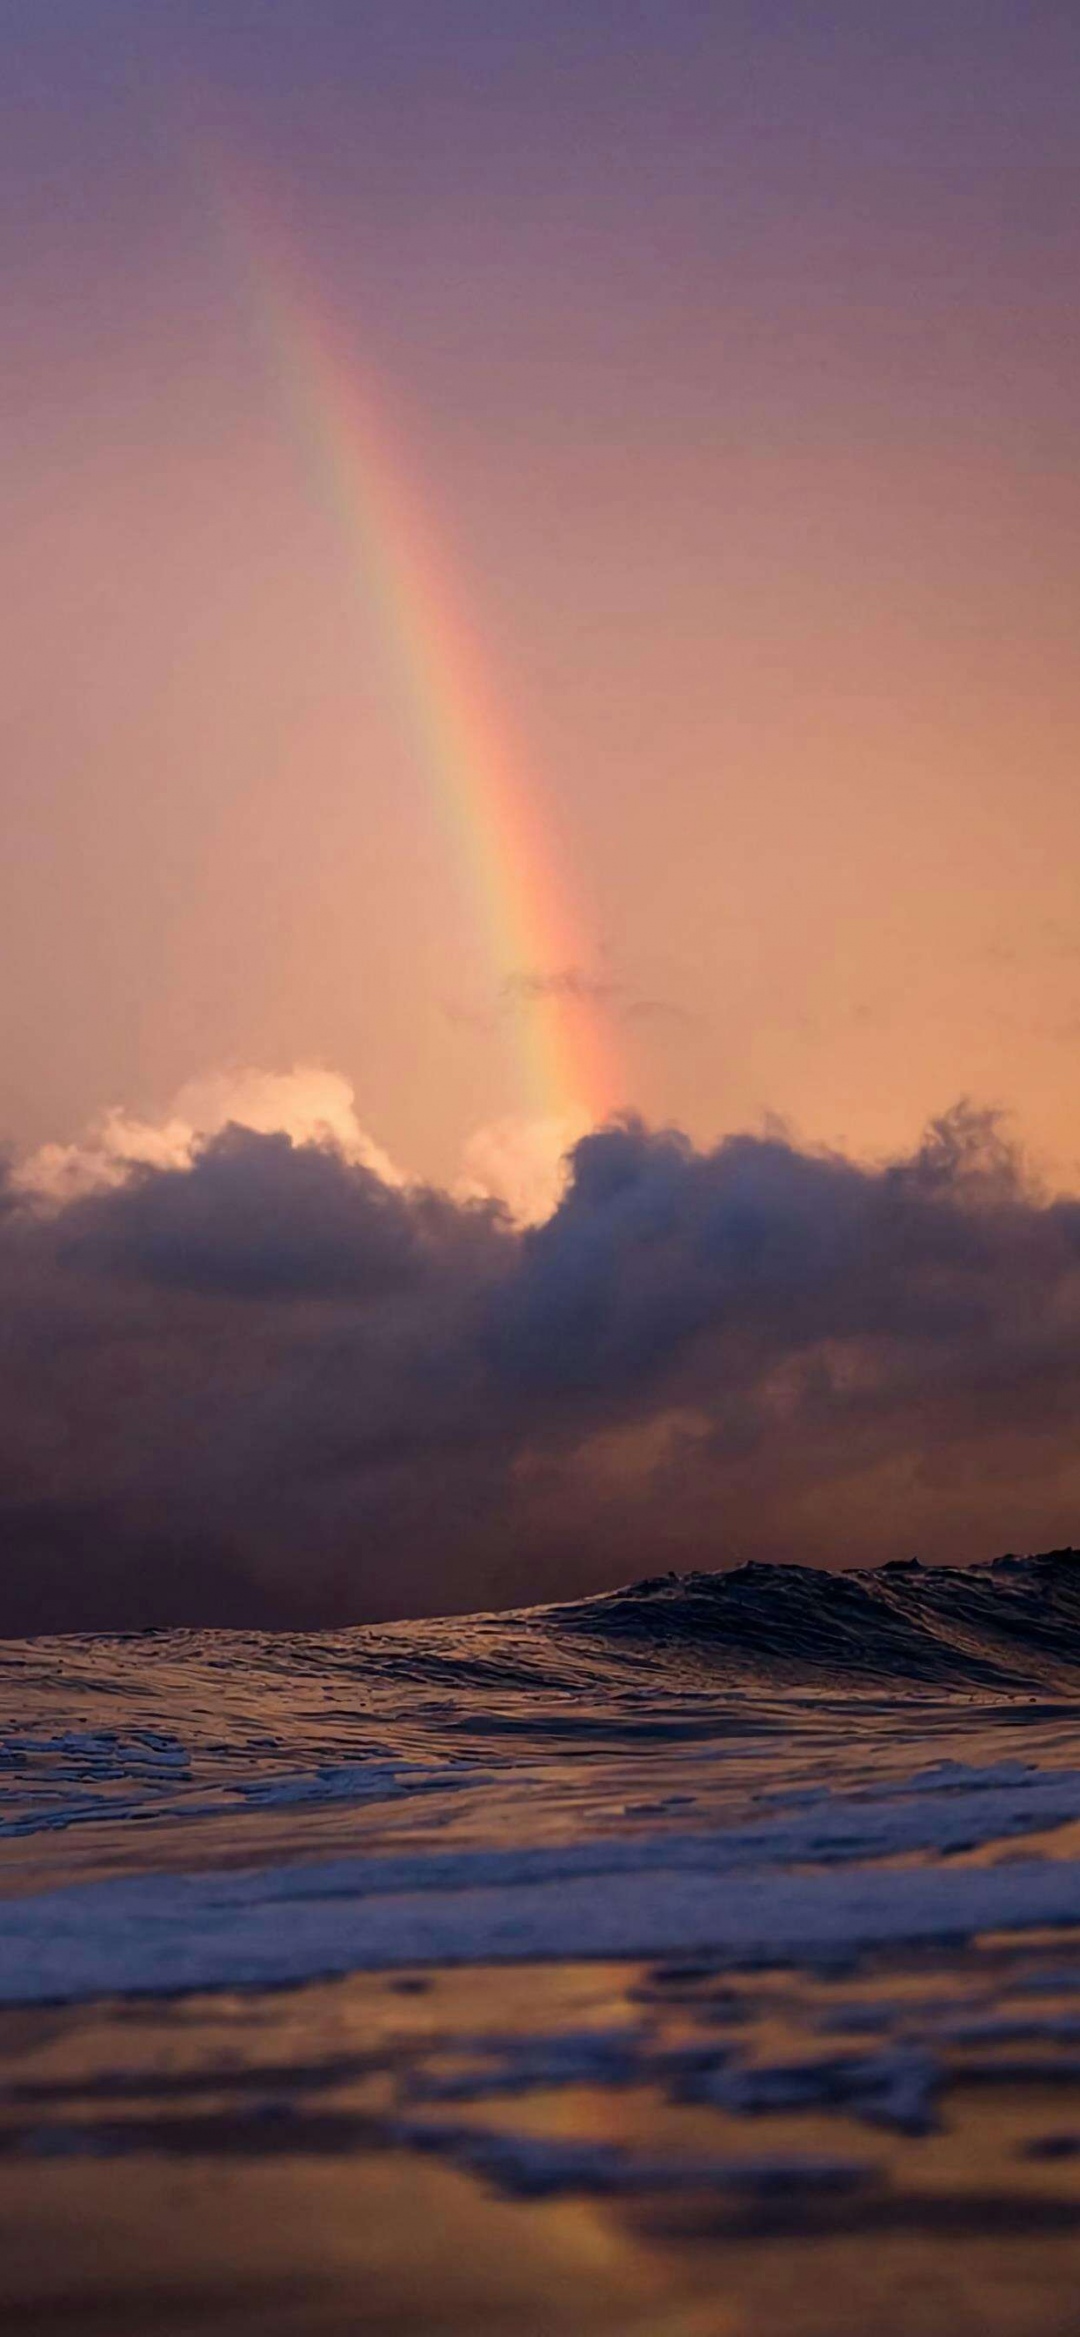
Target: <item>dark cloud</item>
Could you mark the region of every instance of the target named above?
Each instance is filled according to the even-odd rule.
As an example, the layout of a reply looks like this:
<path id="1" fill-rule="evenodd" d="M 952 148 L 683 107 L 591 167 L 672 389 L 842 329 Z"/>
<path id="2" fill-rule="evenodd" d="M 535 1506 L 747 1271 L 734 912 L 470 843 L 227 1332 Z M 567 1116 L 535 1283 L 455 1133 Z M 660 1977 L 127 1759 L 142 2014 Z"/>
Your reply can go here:
<path id="1" fill-rule="evenodd" d="M 444 1270 L 463 1247 L 472 1260 L 494 1220 L 489 1208 L 463 1211 L 429 1189 L 406 1195 L 363 1165 L 346 1165 L 338 1152 L 315 1144 L 295 1145 L 286 1134 L 263 1134 L 232 1125 L 198 1152 L 190 1168 L 134 1169 L 124 1187 L 68 1209 L 61 1235 L 61 1253 L 69 1262 L 139 1278 L 162 1287 L 249 1299 L 345 1299 L 364 1305 Z"/>
<path id="2" fill-rule="evenodd" d="M 0 1225 L 0 1629 L 110 1628 L 174 1622 L 322 1623 L 564 1595 L 655 1568 L 752 1556 L 853 1563 L 905 1554 L 970 1558 L 999 1548 L 1075 1541 L 1080 1507 L 1080 1200 L 1035 1192 L 993 1120 L 961 1109 L 935 1125 L 913 1156 L 880 1168 L 802 1149 L 781 1132 L 737 1136 L 704 1153 L 679 1134 L 626 1121 L 590 1134 L 574 1150 L 566 1196 L 545 1224 L 520 1232 L 495 1207 L 388 1185 L 332 1148 L 231 1128 L 202 1147 L 188 1168 L 135 1168 L 117 1188 L 46 1208 L 4 1186 Z"/>

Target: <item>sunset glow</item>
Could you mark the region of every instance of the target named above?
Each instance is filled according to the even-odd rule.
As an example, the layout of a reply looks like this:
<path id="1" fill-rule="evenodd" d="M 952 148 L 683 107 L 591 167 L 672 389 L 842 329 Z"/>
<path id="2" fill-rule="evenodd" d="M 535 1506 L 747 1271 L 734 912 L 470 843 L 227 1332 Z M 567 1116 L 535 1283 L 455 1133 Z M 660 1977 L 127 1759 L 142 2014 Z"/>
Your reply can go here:
<path id="1" fill-rule="evenodd" d="M 354 568 L 359 626 L 379 629 L 397 674 L 402 713 L 444 829 L 454 876 L 463 885 L 484 941 L 493 996 L 517 1008 L 507 1016 L 517 1103 L 528 1120 L 550 1118 L 576 1133 L 628 1099 L 611 1027 L 591 996 L 588 971 L 597 954 L 567 873 L 557 868 L 539 802 L 494 690 L 465 592 L 428 509 L 430 498 L 390 424 L 386 396 L 333 320 L 302 293 L 300 256 L 287 250 L 262 198 L 241 184 L 240 173 L 216 158 L 209 164 L 228 252 L 237 267 L 237 298 L 248 303 L 260 328 L 307 487 L 334 512 Z"/>
<path id="2" fill-rule="evenodd" d="M 0 11 L 0 256 L 4 288 L 0 934 L 0 2321 L 50 2337 L 1067 2337 L 1080 2273 L 1080 700 L 1080 8 L 1054 0 L 815 0 L 6 0 Z"/>

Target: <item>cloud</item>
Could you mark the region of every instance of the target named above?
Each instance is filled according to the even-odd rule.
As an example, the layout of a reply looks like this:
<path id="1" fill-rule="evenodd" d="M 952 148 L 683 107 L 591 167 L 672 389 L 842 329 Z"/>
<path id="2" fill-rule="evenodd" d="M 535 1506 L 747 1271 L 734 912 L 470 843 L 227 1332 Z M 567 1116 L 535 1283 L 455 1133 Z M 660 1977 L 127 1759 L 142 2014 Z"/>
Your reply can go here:
<path id="1" fill-rule="evenodd" d="M 638 993 L 625 981 L 593 975 L 574 965 L 562 969 L 514 973 L 506 978 L 501 987 L 502 1000 L 527 1005 L 555 1001 L 601 1006 L 626 1023 L 659 1023 L 692 1025 L 701 1015 L 665 997 Z"/>
<path id="2" fill-rule="evenodd" d="M 404 1191 L 326 1143 L 296 1142 L 286 1133 L 265 1134 L 233 1124 L 201 1143 L 181 1166 L 139 1162 L 124 1184 L 69 1206 L 63 1222 L 62 1256 L 69 1264 L 176 1290 L 250 1299 L 347 1299 L 359 1305 L 411 1284 L 422 1274 L 430 1254 L 441 1256 L 448 1247 L 447 1203 L 438 1195 Z"/>
<path id="3" fill-rule="evenodd" d="M 283 1133 L 299 1144 L 333 1145 L 345 1159 L 366 1165 L 387 1184 L 400 1184 L 402 1176 L 386 1153 L 360 1128 L 352 1085 L 339 1074 L 318 1066 L 302 1065 L 285 1074 L 250 1068 L 215 1073 L 184 1086 L 159 1122 L 136 1118 L 117 1106 L 106 1109 L 78 1143 L 43 1145 L 20 1166 L 15 1182 L 26 1191 L 59 1201 L 122 1184 L 133 1165 L 180 1169 L 191 1165 L 202 1142 L 231 1124 L 265 1133 Z"/>
<path id="4" fill-rule="evenodd" d="M 736 1555 L 851 1563 L 907 1554 L 959 1558 L 1074 1538 L 1080 1506 L 1080 1198 L 1041 1193 L 993 1119 L 961 1108 L 937 1122 L 909 1158 L 876 1165 L 802 1148 L 776 1128 L 699 1151 L 683 1134 L 626 1120 L 579 1137 L 547 1213 L 524 1227 L 480 1189 L 441 1192 L 374 1166 L 349 1098 L 337 1131 L 286 1082 L 278 1093 L 294 1129 L 238 1123 L 124 1155 L 95 1138 L 109 1173 L 58 1182 L 9 1175 L 0 1212 L 0 1630 L 130 1627 L 150 1623 L 318 1624 L 568 1595 L 666 1565 L 716 1564 Z M 510 1155 L 556 1158 L 557 1131 L 486 1136 Z"/>
<path id="5" fill-rule="evenodd" d="M 459 1200 L 501 1200 L 515 1224 L 525 1225 L 544 1221 L 554 1212 L 566 1188 L 570 1171 L 570 1154 L 575 1143 L 586 1133 L 588 1124 L 581 1114 L 530 1118 L 508 1116 L 480 1128 L 467 1140 L 454 1190 Z"/>
<path id="6" fill-rule="evenodd" d="M 503 997 L 530 1003 L 557 1000 L 607 1004 L 618 996 L 622 986 L 610 980 L 588 974 L 584 969 L 574 966 L 545 971 L 520 971 L 507 976 L 501 985 Z"/>
<path id="7" fill-rule="evenodd" d="M 624 1021 L 631 1023 L 648 1023 L 652 1022 L 690 1026 L 702 1019 L 701 1015 L 675 1001 L 660 997 L 642 996 L 629 998 L 620 1009 Z"/>

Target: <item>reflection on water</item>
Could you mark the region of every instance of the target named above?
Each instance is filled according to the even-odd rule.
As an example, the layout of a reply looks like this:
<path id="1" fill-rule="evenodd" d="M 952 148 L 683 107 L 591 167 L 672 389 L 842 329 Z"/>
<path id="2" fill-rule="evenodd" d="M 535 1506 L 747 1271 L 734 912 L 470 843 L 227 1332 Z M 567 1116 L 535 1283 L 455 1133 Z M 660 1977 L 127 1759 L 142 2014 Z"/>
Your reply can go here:
<path id="1" fill-rule="evenodd" d="M 657 1583 L 562 1611 L 296 1638 L 179 1634 L 25 1643 L 0 1649 L 0 2160 L 0 2296 L 10 2325 L 57 2337 L 305 2337 L 346 2331 L 760 2337 L 1075 2337 L 1080 2241 L 1080 1571 L 1067 1556 L 963 1576 L 895 1568 L 853 1584 L 781 1570 Z"/>
<path id="2" fill-rule="evenodd" d="M 563 1965 L 355 1979 L 293 1991 L 4 2015 L 0 2030 L 5 2087 L 0 2115 L 0 2288 L 12 2325 L 47 2332 L 311 2332 L 640 2331 L 822 2337 L 839 2331 L 1015 2333 L 1072 2330 L 1080 2238 L 1080 1955 L 1071 1940 L 1047 1939 L 910 1958 L 880 1957 L 854 1973 L 718 1973 L 707 1966 Z"/>

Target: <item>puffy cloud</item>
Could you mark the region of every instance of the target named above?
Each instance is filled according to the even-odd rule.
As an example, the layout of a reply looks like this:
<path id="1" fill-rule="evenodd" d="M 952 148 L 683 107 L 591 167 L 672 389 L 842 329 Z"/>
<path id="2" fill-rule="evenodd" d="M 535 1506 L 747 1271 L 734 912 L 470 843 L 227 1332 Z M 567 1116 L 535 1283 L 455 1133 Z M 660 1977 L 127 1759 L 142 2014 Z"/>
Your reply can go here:
<path id="1" fill-rule="evenodd" d="M 293 1144 L 328 1148 L 351 1164 L 369 1168 L 389 1188 L 413 1182 L 360 1124 L 352 1085 L 339 1074 L 317 1065 L 299 1065 L 283 1074 L 250 1067 L 214 1073 L 185 1084 L 158 1120 L 145 1119 L 115 1105 L 101 1112 L 77 1141 L 42 1145 L 14 1168 L 10 1188 L 47 1204 L 62 1205 L 87 1194 L 123 1187 L 134 1168 L 190 1170 L 206 1142 L 229 1127 L 288 1138 Z M 457 1199 L 499 1201 L 519 1223 L 533 1222 L 551 1214 L 567 1181 L 567 1154 L 589 1125 L 581 1115 L 539 1118 L 508 1116 L 476 1130 L 466 1144 L 454 1189 Z"/>
<path id="2" fill-rule="evenodd" d="M 567 1595 L 651 1569 L 752 1555 L 850 1563 L 908 1554 L 960 1557 L 1075 1538 L 1080 1495 L 1080 1200 L 1036 1191 L 993 1121 L 961 1109 L 935 1125 L 911 1158 L 876 1166 L 803 1149 L 780 1133 L 734 1136 L 710 1151 L 629 1120 L 580 1136 L 544 1215 L 525 1226 L 488 1198 L 496 1173 L 477 1166 L 471 1192 L 443 1193 L 380 1171 L 343 1085 L 304 1095 L 288 1081 L 276 1093 L 293 1126 L 257 1126 L 258 1092 L 237 1112 L 201 1104 L 177 1115 L 183 1142 L 103 1153 L 108 1174 L 10 1179 L 0 1220 L 0 1629 L 121 1627 L 153 1622 L 320 1623 Z M 507 1186 L 518 1142 L 556 1169 L 566 1132 L 491 1137 Z"/>
<path id="3" fill-rule="evenodd" d="M 337 1147 L 231 1125 L 200 1143 L 183 1164 L 136 1163 L 123 1184 L 69 1206 L 63 1223 L 62 1254 L 68 1262 L 140 1279 L 148 1285 L 236 1298 L 344 1299 L 363 1304 L 414 1282 L 451 1248 L 451 1233 L 462 1221 L 440 1196 L 387 1183 L 364 1162 L 348 1160 Z"/>
<path id="4" fill-rule="evenodd" d="M 267 1134 L 282 1133 L 299 1144 L 332 1145 L 347 1159 L 372 1169 L 386 1184 L 401 1184 L 402 1176 L 385 1152 L 362 1130 L 356 1112 L 354 1091 L 345 1077 L 319 1066 L 301 1065 L 286 1073 L 269 1073 L 252 1067 L 215 1073 L 184 1085 L 160 1122 L 140 1119 L 115 1106 L 105 1110 L 77 1143 L 43 1145 L 18 1168 L 15 1183 L 30 1193 L 58 1201 L 123 1183 L 133 1165 L 180 1169 L 191 1165 L 200 1144 L 230 1124 Z"/>
<path id="5" fill-rule="evenodd" d="M 536 1118 L 508 1117 L 488 1124 L 473 1133 L 465 1147 L 454 1193 L 462 1200 L 496 1200 L 503 1203 L 512 1219 L 521 1226 L 545 1221 L 553 1213 L 565 1191 L 569 1175 L 569 1157 L 575 1143 L 586 1133 L 588 1123 L 581 1117 L 557 1116 Z"/>

